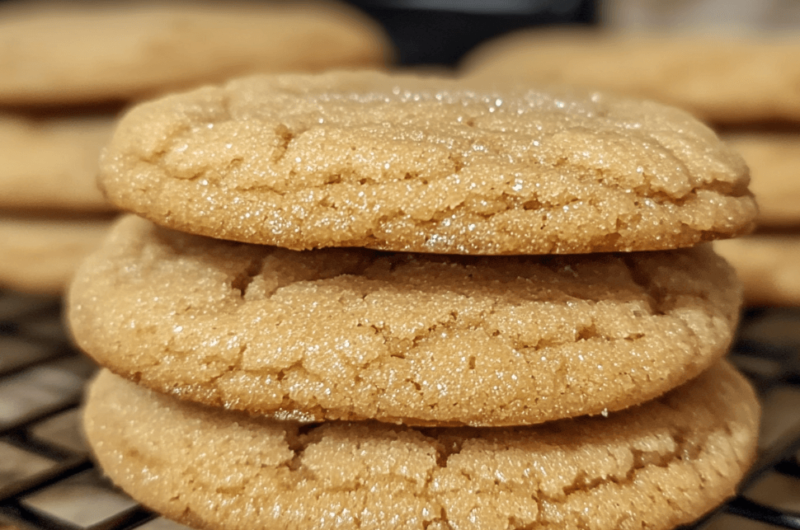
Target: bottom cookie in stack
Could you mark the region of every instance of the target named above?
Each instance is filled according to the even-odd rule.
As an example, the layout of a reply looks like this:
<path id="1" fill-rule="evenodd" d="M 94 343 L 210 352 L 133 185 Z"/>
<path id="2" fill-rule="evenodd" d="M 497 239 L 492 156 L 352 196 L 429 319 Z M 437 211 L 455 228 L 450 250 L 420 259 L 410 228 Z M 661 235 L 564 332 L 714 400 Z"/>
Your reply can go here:
<path id="1" fill-rule="evenodd" d="M 694 520 L 733 493 L 734 488 L 755 456 L 759 406 L 748 383 L 726 363 L 721 361 L 695 379 L 653 401 L 608 415 L 557 421 L 533 427 L 491 428 L 416 428 L 368 422 L 360 423 L 333 422 L 307 425 L 270 420 L 181 401 L 137 386 L 104 370 L 89 390 L 85 421 L 87 436 L 106 473 L 134 498 L 169 517 L 198 528 L 245 529 L 261 528 L 462 529 L 539 528 L 590 529 L 633 528 L 666 529 Z"/>

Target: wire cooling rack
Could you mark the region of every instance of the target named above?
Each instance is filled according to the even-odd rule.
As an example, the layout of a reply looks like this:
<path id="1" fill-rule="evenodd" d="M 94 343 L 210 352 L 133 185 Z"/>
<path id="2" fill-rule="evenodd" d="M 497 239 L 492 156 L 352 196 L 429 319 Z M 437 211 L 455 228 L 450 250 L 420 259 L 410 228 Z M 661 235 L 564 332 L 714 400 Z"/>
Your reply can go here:
<path id="1" fill-rule="evenodd" d="M 63 329 L 59 301 L 0 292 L 0 529 L 93 530 L 121 530 L 133 528 L 148 530 L 172 530 L 184 527 L 158 517 L 111 486 L 94 466 L 80 432 L 78 411 L 84 383 L 95 372 L 95 366 L 71 347 Z M 800 465 L 797 454 L 800 449 L 800 308 L 750 310 L 744 315 L 739 337 L 731 357 L 757 388 L 764 408 L 759 459 L 741 486 L 742 493 L 689 528 L 720 530 L 766 530 L 772 528 L 800 529 Z"/>

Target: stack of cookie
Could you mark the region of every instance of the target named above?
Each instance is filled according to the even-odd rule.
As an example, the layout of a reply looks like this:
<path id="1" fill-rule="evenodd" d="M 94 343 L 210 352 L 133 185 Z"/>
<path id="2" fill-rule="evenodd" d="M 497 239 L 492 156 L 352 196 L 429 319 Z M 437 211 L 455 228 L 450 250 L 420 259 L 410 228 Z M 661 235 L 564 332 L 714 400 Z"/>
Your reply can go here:
<path id="1" fill-rule="evenodd" d="M 662 105 L 579 91 L 502 90 L 444 79 L 337 73 L 318 76 L 252 77 L 139 105 L 124 117 L 103 157 L 101 186 L 115 204 L 139 215 L 123 218 L 99 252 L 84 263 L 70 290 L 69 321 L 78 343 L 105 368 L 89 390 L 85 426 L 96 456 L 109 476 L 132 496 L 167 516 L 199 528 L 595 528 L 669 528 L 696 518 L 730 495 L 754 456 L 759 406 L 746 381 L 721 359 L 732 339 L 742 294 L 733 272 L 703 241 L 747 232 L 756 213 L 745 164 L 715 134 L 685 113 Z"/>
<path id="2" fill-rule="evenodd" d="M 727 140 L 744 156 L 753 173 L 752 189 L 759 200 L 758 233 L 750 237 L 717 243 L 717 250 L 733 264 L 744 283 L 746 300 L 749 304 L 800 305 L 800 270 L 796 265 L 800 256 L 800 87 L 797 82 L 800 72 L 800 39 L 795 35 L 700 33 L 658 33 L 644 34 L 589 30 L 529 31 L 503 37 L 480 48 L 464 61 L 463 72 L 470 76 L 510 79 L 531 83 L 556 82 L 601 88 L 673 104 L 684 108 L 718 128 Z"/>
<path id="3" fill-rule="evenodd" d="M 114 207 L 105 200 L 96 186 L 97 162 L 102 147 L 109 141 L 117 113 L 122 106 L 179 87 L 223 79 L 248 72 L 316 71 L 332 67 L 380 67 L 388 57 L 387 41 L 375 24 L 338 5 L 189 4 L 136 2 L 95 3 L 3 3 L 0 12 L 0 227 L 0 287 L 56 295 L 64 290 L 80 261 L 100 244 L 107 231 Z"/>

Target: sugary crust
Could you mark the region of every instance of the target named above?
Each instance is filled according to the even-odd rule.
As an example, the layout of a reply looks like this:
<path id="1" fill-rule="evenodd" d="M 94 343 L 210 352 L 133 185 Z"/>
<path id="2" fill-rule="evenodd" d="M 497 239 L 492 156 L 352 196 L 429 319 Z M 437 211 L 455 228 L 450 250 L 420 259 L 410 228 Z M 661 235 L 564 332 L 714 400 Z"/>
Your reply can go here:
<path id="1" fill-rule="evenodd" d="M 482 46 L 465 59 L 461 70 L 468 76 L 513 79 L 530 83 L 557 82 L 606 90 L 660 101 L 686 109 L 702 119 L 719 124 L 732 124 L 773 120 L 800 121 L 800 41 L 796 35 L 780 37 L 774 35 L 754 34 L 618 33 L 589 30 L 535 31 L 508 35 Z"/>
<path id="2" fill-rule="evenodd" d="M 131 216 L 117 226 L 104 248 L 85 263 L 71 287 L 68 313 L 72 331 L 81 347 L 101 364 L 148 387 L 186 399 L 256 413 L 311 420 L 368 418 L 411 424 L 516 425 L 620 409 L 660 395 L 703 371 L 726 351 L 736 325 L 742 292 L 731 268 L 707 247 L 675 251 L 608 255 L 524 257 L 473 257 L 379 252 L 362 249 L 331 249 L 302 252 L 216 240 L 175 232 Z"/>
<path id="3" fill-rule="evenodd" d="M 744 286 L 745 302 L 750 305 L 800 306 L 800 234 L 757 234 L 746 238 L 714 243 L 715 249 L 730 262 L 735 269 Z"/>
<path id="4" fill-rule="evenodd" d="M 83 259 L 99 248 L 112 223 L 109 219 L 78 218 L 62 219 L 47 217 L 40 218 L 0 215 L 0 287 L 30 293 L 60 295 L 65 292 L 74 274 Z"/>
<path id="5" fill-rule="evenodd" d="M 373 423 L 331 423 L 302 427 L 188 404 L 139 387 L 103 371 L 90 388 L 85 417 L 86 434 L 98 460 L 111 479 L 138 500 L 173 519 L 198 528 L 233 530 L 259 528 L 282 529 L 462 529 L 665 530 L 694 520 L 734 493 L 734 488 L 754 458 L 760 409 L 751 387 L 728 365 L 721 362 L 693 381 L 655 401 L 610 416 L 562 421 L 533 428 L 481 429 L 417 429 Z"/>
<path id="6" fill-rule="evenodd" d="M 200 2 L 176 1 L 160 2 L 135 0 L 120 2 L 26 2 L 0 8 L 0 104 L 35 105 L 137 100 L 174 89 L 256 72 L 317 71 L 334 67 L 345 68 L 381 67 L 389 54 L 389 43 L 377 24 L 343 4 L 328 2 Z"/>
<path id="7" fill-rule="evenodd" d="M 332 246 L 357 246 L 399 251 L 471 254 L 536 254 L 669 249 L 750 231 L 757 210 L 747 187 L 749 176 L 745 163 L 707 128 L 682 111 L 656 104 L 561 89 L 550 90 L 474 88 L 454 80 L 389 76 L 377 73 L 336 73 L 318 76 L 250 77 L 136 106 L 122 121 L 102 161 L 101 186 L 114 204 L 172 228 L 218 238 L 304 249 Z"/>
<path id="8" fill-rule="evenodd" d="M 0 208 L 34 210 L 100 212 L 114 209 L 104 198 L 97 186 L 98 162 L 101 150 L 109 142 L 114 126 L 114 116 L 80 116 L 41 118 L 28 117 L 22 114 L 0 113 Z"/>
<path id="9" fill-rule="evenodd" d="M 792 133 L 743 133 L 727 135 L 726 139 L 745 159 L 752 172 L 751 189 L 758 201 L 759 211 L 757 222 L 760 227 L 800 227 L 800 131 Z"/>

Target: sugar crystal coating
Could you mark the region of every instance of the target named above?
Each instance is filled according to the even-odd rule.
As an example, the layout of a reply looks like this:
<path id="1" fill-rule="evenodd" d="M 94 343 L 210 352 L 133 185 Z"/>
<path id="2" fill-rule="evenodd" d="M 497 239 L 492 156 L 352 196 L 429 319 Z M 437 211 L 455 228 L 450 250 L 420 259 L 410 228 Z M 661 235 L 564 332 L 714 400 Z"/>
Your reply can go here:
<path id="1" fill-rule="evenodd" d="M 87 436 L 105 472 L 134 498 L 169 517 L 196 527 L 232 530 L 304 528 L 309 529 L 415 529 L 606 530 L 625 528 L 665 530 L 694 520 L 734 493 L 734 487 L 755 457 L 759 409 L 753 390 L 729 365 L 721 362 L 693 381 L 656 400 L 607 417 L 583 418 L 526 428 L 486 429 L 417 429 L 373 423 L 329 423 L 303 427 L 291 422 L 276 422 L 184 403 L 142 388 L 103 371 L 90 388 L 85 419 Z"/>
<path id="2" fill-rule="evenodd" d="M 748 173 L 743 161 L 706 127 L 684 112 L 658 104 L 570 90 L 497 89 L 444 79 L 389 76 L 377 73 L 334 73 L 317 76 L 268 76 L 244 78 L 219 87 L 208 87 L 141 105 L 124 117 L 103 159 L 100 184 L 112 202 L 160 224 L 212 237 L 302 249 L 332 246 L 362 246 L 387 250 L 468 254 L 536 254 L 669 249 L 749 231 L 757 208 L 747 189 Z"/>
<path id="3" fill-rule="evenodd" d="M 311 420 L 368 418 L 413 424 L 515 425 L 624 408 L 659 395 L 700 373 L 727 351 L 737 321 L 742 292 L 731 268 L 707 247 L 663 252 L 566 256 L 476 257 L 383 252 L 364 249 L 326 249 L 302 252 L 218 240 L 176 232 L 130 216 L 116 227 L 103 249 L 85 262 L 71 288 L 68 313 L 72 331 L 81 347 L 102 364 L 142 385 L 186 399 L 256 413 Z"/>

